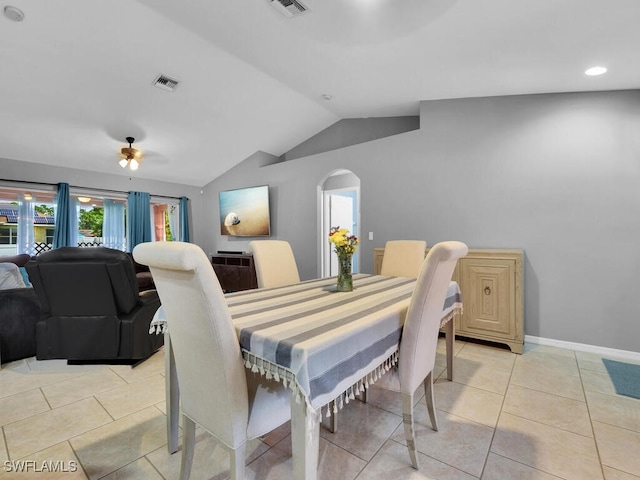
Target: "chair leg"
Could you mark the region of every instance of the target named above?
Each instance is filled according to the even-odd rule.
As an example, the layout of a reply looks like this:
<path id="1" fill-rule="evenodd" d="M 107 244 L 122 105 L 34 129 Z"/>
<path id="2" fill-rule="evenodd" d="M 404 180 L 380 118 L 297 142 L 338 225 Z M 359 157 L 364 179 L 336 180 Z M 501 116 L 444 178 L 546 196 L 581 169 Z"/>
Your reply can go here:
<path id="1" fill-rule="evenodd" d="M 432 426 L 433 430 L 438 432 L 437 416 L 436 418 L 433 382 L 433 377 L 431 371 L 426 378 L 424 382 L 425 398 L 428 412 Z"/>
<path id="2" fill-rule="evenodd" d="M 195 422 L 183 414 L 183 435 L 182 454 L 181 461 L 180 480 L 189 480 L 192 465 L 195 446 L 195 434 L 196 426 Z"/>
<path id="3" fill-rule="evenodd" d="M 337 429 L 337 417 L 338 413 L 339 412 L 335 411 L 334 412 L 335 400 L 334 400 L 329 403 L 329 408 L 331 411 L 331 415 L 329 418 L 329 424 L 328 428 L 331 433 L 336 433 Z"/>
<path id="4" fill-rule="evenodd" d="M 403 392 L 402 397 L 403 421 L 407 445 L 412 465 L 415 469 L 419 469 L 419 466 L 415 441 L 413 410 L 413 394 L 404 394 Z"/>
<path id="5" fill-rule="evenodd" d="M 245 476 L 245 448 L 246 444 L 243 444 L 230 453 L 231 460 L 231 465 L 230 480 L 243 480 Z"/>

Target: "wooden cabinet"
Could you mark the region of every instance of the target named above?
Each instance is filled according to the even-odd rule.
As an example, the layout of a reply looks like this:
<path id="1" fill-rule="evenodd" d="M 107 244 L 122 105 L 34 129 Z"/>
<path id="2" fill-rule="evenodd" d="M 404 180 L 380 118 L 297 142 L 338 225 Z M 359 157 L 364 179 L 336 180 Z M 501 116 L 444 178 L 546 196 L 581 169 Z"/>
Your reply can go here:
<path id="1" fill-rule="evenodd" d="M 252 254 L 217 254 L 211 256 L 211 262 L 222 288 L 225 293 L 257 288 L 257 280 L 253 258 Z"/>
<path id="2" fill-rule="evenodd" d="M 508 345 L 514 353 L 522 353 L 524 341 L 522 287 L 522 250 L 486 249 L 470 249 L 468 255 L 459 260 L 452 279 L 458 282 L 462 293 L 463 303 L 463 314 L 455 319 L 456 335 L 485 340 Z M 374 273 L 379 274 L 385 248 L 375 248 L 374 253 Z"/>

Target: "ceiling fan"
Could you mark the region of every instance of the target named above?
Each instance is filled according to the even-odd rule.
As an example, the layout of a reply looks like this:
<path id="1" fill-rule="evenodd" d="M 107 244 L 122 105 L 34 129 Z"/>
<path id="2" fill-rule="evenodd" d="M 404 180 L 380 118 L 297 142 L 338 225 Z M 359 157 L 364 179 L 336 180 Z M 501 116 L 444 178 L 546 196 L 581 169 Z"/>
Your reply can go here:
<path id="1" fill-rule="evenodd" d="M 138 149 L 132 147 L 132 143 L 136 140 L 132 137 L 126 137 L 126 141 L 129 143 L 129 147 L 125 147 L 121 148 L 120 152 L 121 160 L 120 159 L 119 164 L 122 168 L 126 168 L 128 164 L 131 170 L 137 170 L 142 159 L 142 152 Z"/>

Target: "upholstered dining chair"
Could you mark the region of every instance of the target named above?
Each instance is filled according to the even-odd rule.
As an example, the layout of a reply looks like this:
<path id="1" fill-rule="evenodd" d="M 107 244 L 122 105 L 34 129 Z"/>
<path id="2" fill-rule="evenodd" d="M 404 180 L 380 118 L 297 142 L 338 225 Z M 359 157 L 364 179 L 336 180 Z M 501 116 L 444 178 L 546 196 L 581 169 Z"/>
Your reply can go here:
<path id="1" fill-rule="evenodd" d="M 427 245 L 425 241 L 411 240 L 394 240 L 386 242 L 384 252 L 380 274 L 388 276 L 396 276 L 417 278 L 423 263 L 425 256 L 425 252 Z"/>
<path id="2" fill-rule="evenodd" d="M 295 284 L 300 282 L 299 274 L 294 254 L 290 245 L 287 241 L 277 240 L 260 240 L 249 242 L 249 249 L 253 254 L 257 278 L 258 288 L 269 288 Z"/>
<path id="3" fill-rule="evenodd" d="M 375 385 L 401 392 L 404 429 L 411 462 L 414 468 L 419 469 L 414 426 L 414 395 L 419 386 L 423 384 L 428 412 L 433 430 L 438 430 L 433 390 L 433 380 L 432 373 L 435 363 L 438 335 L 444 302 L 457 260 L 467 254 L 468 248 L 464 243 L 456 241 L 440 242 L 432 247 L 422 265 L 406 316 L 400 343 L 398 368 L 383 375 Z"/>
<path id="4" fill-rule="evenodd" d="M 182 460 L 180 478 L 184 480 L 189 478 L 194 453 L 196 423 L 202 426 L 231 453 L 231 480 L 244 479 L 245 461 L 245 448 L 247 441 L 265 434 L 286 422 L 290 417 L 290 393 L 278 383 L 269 381 L 245 368 L 239 343 L 221 287 L 205 253 L 197 245 L 180 242 L 153 242 L 140 244 L 134 248 L 133 255 L 137 262 L 149 266 L 164 309 L 174 354 L 180 391 L 183 426 Z"/>

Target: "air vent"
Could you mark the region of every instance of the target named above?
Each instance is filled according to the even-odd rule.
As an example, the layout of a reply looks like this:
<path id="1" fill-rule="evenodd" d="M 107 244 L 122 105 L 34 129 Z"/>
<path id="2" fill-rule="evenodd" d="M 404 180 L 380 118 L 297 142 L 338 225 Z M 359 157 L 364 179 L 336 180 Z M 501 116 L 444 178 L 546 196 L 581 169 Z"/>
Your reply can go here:
<path id="1" fill-rule="evenodd" d="M 161 74 L 154 80 L 153 85 L 161 89 L 169 91 L 174 91 L 176 87 L 177 87 L 179 83 L 178 81 L 167 76 Z"/>
<path id="2" fill-rule="evenodd" d="M 300 2 L 296 0 L 271 0 L 271 5 L 279 11 L 285 16 L 289 18 L 302 14 L 310 10 L 304 5 Z"/>

